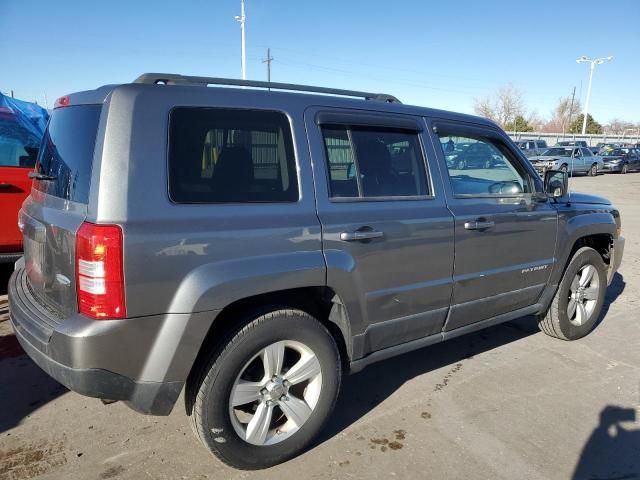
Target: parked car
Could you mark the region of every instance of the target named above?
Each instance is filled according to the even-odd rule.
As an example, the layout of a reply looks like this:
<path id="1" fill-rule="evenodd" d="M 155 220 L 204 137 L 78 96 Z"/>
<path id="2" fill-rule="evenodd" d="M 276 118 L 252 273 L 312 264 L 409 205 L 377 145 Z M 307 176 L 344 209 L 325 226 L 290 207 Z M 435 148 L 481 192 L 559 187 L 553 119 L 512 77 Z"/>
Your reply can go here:
<path id="1" fill-rule="evenodd" d="M 538 156 L 548 149 L 546 141 L 542 140 L 518 140 L 514 142 L 523 152 L 527 157 Z"/>
<path id="2" fill-rule="evenodd" d="M 640 150 L 633 148 L 616 148 L 612 149 L 604 149 L 601 154 L 604 162 L 603 170 L 606 172 L 617 172 L 625 174 L 629 171 L 640 169 Z"/>
<path id="3" fill-rule="evenodd" d="M 35 164 L 38 151 L 47 116 L 46 111 L 34 104 L 10 98 L 0 94 L 0 263 L 16 261 L 22 254 L 23 248 L 22 235 L 18 228 L 18 213 L 31 188 L 31 179 L 27 177 Z"/>
<path id="4" fill-rule="evenodd" d="M 457 145 L 453 151 L 445 150 L 445 155 L 448 167 L 453 169 L 462 170 L 466 169 L 483 168 L 488 169 L 502 163 L 500 152 L 490 145 L 482 142 L 467 142 Z"/>
<path id="5" fill-rule="evenodd" d="M 557 142 L 555 146 L 558 147 L 574 146 L 587 148 L 589 147 L 587 142 L 585 141 L 559 141 L 561 142 Z"/>
<path id="6" fill-rule="evenodd" d="M 36 167 L 34 187 L 21 212 L 26 252 L 9 281 L 10 318 L 22 348 L 41 368 L 70 389 L 88 396 L 124 401 L 136 411 L 156 415 L 169 415 L 183 388 L 187 412 L 200 441 L 223 462 L 239 468 L 256 469 L 282 462 L 307 449 L 331 416 L 344 371 L 357 371 L 374 362 L 526 315 L 537 315 L 544 333 L 567 341 L 582 338 L 597 326 L 607 287 L 621 262 L 624 247 L 619 211 L 602 197 L 567 191 L 567 172 L 549 171 L 543 181 L 503 131 L 487 119 L 400 104 L 393 96 L 296 85 L 147 73 L 131 84 L 112 85 L 64 97 L 53 112 Z M 502 164 L 489 168 L 459 170 L 448 166 L 443 146 L 450 143 L 487 146 L 477 150 L 490 164 L 498 154 Z M 210 84 L 253 88 L 209 88 Z"/>
<path id="7" fill-rule="evenodd" d="M 596 145 L 599 149 L 606 148 L 617 148 L 622 147 L 622 144 L 618 143 L 610 143 L 600 142 Z"/>
<path id="8" fill-rule="evenodd" d="M 543 174 L 548 170 L 560 170 L 568 172 L 572 175 L 576 173 L 585 173 L 591 176 L 597 176 L 598 172 L 602 170 L 604 165 L 601 157 L 593 154 L 588 148 L 582 147 L 553 147 L 549 149 L 540 156 L 530 158 L 530 161 L 538 172 Z"/>

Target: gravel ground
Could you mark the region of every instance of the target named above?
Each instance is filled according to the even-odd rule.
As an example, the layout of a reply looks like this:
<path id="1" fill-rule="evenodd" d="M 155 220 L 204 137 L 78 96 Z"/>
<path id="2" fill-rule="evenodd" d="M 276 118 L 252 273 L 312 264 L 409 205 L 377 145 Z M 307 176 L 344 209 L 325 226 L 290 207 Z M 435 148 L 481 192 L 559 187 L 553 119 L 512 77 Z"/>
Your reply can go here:
<path id="1" fill-rule="evenodd" d="M 22 355 L 11 332 L 0 297 L 0 479 L 184 479 L 217 478 L 221 479 L 342 478 L 428 478 L 627 479 L 640 478 L 640 326 L 635 308 L 639 305 L 640 219 L 640 174 L 573 178 L 573 189 L 609 196 L 621 211 L 627 245 L 622 267 L 608 291 L 605 318 L 596 331 L 580 341 L 568 343 L 546 337 L 529 317 L 383 362 L 346 379 L 336 412 L 317 446 L 289 463 L 259 472 L 240 472 L 221 465 L 194 439 L 180 402 L 169 417 L 142 417 L 119 403 L 108 406 L 67 391 Z M 7 267 L 0 271 L 0 295 L 8 277 Z"/>

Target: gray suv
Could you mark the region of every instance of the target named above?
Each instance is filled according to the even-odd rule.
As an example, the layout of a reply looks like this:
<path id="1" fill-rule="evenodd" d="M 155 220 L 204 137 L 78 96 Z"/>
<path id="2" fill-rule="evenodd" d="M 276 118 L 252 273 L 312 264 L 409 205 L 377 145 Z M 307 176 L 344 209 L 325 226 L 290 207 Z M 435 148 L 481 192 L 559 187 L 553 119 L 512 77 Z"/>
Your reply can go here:
<path id="1" fill-rule="evenodd" d="M 566 172 L 548 171 L 543 180 L 502 129 L 482 118 L 404 105 L 389 95 L 282 84 L 148 73 L 130 84 L 107 86 L 62 97 L 53 112 L 33 174 L 33 188 L 20 213 L 26 255 L 17 264 L 9 286 L 10 318 L 22 347 L 41 368 L 70 389 L 87 396 L 123 401 L 141 413 L 168 416 L 184 388 L 187 413 L 201 442 L 222 461 L 239 468 L 257 469 L 283 462 L 309 447 L 331 414 L 344 371 L 355 372 L 374 362 L 526 315 L 537 315 L 543 332 L 566 341 L 581 338 L 597 325 L 608 285 L 621 260 L 624 245 L 618 211 L 604 198 L 568 192 Z M 481 144 L 490 165 L 460 169 L 446 157 Z"/>

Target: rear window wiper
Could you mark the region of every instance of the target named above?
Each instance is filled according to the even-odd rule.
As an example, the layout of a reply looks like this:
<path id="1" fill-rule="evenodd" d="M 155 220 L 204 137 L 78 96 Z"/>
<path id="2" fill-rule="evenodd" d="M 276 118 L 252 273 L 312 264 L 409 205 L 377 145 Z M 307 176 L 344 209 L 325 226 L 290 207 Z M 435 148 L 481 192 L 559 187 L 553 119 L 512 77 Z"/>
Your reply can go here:
<path id="1" fill-rule="evenodd" d="M 28 174 L 28 178 L 44 181 L 52 181 L 57 179 L 57 176 L 48 175 L 37 172 L 31 172 Z"/>

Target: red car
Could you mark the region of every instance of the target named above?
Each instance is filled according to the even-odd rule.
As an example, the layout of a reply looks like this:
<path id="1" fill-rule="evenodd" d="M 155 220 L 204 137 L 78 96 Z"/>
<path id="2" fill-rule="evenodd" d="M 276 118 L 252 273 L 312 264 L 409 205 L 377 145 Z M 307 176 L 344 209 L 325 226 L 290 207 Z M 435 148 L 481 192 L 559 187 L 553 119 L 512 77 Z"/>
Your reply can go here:
<path id="1" fill-rule="evenodd" d="M 18 213 L 24 200 L 30 194 L 32 182 L 28 175 L 33 169 L 36 162 L 41 136 L 39 136 L 37 126 L 17 108 L 12 108 L 8 103 L 9 99 L 0 96 L 0 263 L 15 261 L 22 255 L 23 248 L 22 241 L 22 235 L 18 227 Z"/>

